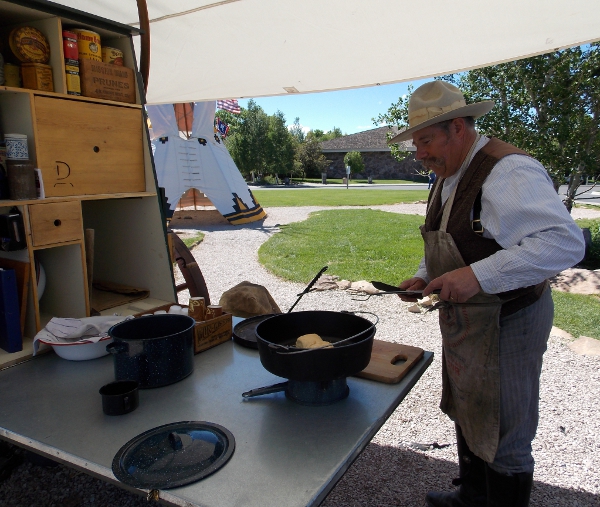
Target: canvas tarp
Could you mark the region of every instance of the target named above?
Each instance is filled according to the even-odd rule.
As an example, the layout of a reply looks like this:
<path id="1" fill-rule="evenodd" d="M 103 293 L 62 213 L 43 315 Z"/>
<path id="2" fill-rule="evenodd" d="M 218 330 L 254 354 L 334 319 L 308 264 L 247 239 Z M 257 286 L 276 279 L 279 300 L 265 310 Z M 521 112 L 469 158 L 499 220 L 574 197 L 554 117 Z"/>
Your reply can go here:
<path id="1" fill-rule="evenodd" d="M 150 23 L 151 56 L 147 103 L 166 103 L 204 101 L 222 98 L 243 98 L 344 89 L 422 79 L 535 55 L 600 39 L 600 3 L 596 0 L 442 0 L 417 1 L 364 0 L 147 0 Z M 61 4 L 138 27 L 137 0 L 56 0 Z"/>
<path id="2" fill-rule="evenodd" d="M 261 206 L 257 203 L 220 137 L 214 130 L 215 101 L 194 103 L 190 137 L 186 139 L 180 137 L 178 122 L 173 105 L 169 104 L 147 106 L 147 111 L 152 125 L 151 132 L 155 167 L 159 186 L 164 187 L 170 208 L 174 210 L 177 203 L 186 191 L 195 188 L 203 192 L 218 210 L 230 223 L 237 225 L 263 219 L 266 215 Z"/>

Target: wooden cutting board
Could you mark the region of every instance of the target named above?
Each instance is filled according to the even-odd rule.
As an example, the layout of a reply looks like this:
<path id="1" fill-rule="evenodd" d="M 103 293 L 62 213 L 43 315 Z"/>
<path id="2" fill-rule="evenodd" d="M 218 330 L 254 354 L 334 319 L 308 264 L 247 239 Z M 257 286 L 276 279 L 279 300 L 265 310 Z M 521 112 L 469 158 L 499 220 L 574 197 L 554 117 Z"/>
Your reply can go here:
<path id="1" fill-rule="evenodd" d="M 424 353 L 423 349 L 406 345 L 382 341 L 378 340 L 374 340 L 370 362 L 367 367 L 355 376 L 386 383 L 398 383 L 408 372 L 422 357 Z"/>

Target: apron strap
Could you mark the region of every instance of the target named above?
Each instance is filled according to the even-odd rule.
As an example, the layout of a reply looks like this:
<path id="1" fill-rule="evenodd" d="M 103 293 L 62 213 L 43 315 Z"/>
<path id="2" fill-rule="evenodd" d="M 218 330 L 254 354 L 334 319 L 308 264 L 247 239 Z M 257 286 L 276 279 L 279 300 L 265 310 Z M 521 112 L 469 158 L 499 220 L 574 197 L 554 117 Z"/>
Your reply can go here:
<path id="1" fill-rule="evenodd" d="M 453 203 L 460 180 L 456 184 L 451 194 L 448 198 L 444 205 L 443 213 L 439 230 L 446 233 L 446 229 L 450 215 Z M 479 134 L 477 134 L 475 139 L 472 144 L 467 154 L 460 167 L 458 172 L 462 173 L 460 179 L 464 174 L 464 170 L 470 162 L 475 148 L 482 136 Z M 442 187 L 445 182 L 445 178 L 439 186 Z"/>

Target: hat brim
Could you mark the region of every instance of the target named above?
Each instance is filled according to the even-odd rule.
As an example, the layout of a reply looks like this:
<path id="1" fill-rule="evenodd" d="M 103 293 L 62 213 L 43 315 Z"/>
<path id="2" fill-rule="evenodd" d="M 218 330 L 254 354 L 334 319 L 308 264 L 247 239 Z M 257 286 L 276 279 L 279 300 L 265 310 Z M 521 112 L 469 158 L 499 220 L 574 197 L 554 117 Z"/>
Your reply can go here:
<path id="1" fill-rule="evenodd" d="M 441 122 L 452 119 L 471 116 L 477 118 L 486 114 L 494 107 L 495 103 L 494 101 L 482 101 L 465 106 L 434 117 L 413 127 L 403 131 L 389 141 L 388 144 L 396 143 L 412 139 L 414 133 L 422 129 Z"/>

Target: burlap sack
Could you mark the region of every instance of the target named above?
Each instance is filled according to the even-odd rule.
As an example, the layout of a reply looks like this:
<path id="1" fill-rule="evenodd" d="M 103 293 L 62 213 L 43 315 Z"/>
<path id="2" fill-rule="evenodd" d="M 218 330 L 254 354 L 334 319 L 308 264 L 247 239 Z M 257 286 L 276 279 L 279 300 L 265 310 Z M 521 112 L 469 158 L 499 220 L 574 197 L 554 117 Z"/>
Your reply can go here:
<path id="1" fill-rule="evenodd" d="M 222 307 L 224 311 L 238 317 L 247 318 L 260 315 L 282 313 L 278 306 L 266 288 L 260 285 L 254 284 L 248 281 L 244 281 L 224 292 L 221 297 L 219 303 Z"/>

